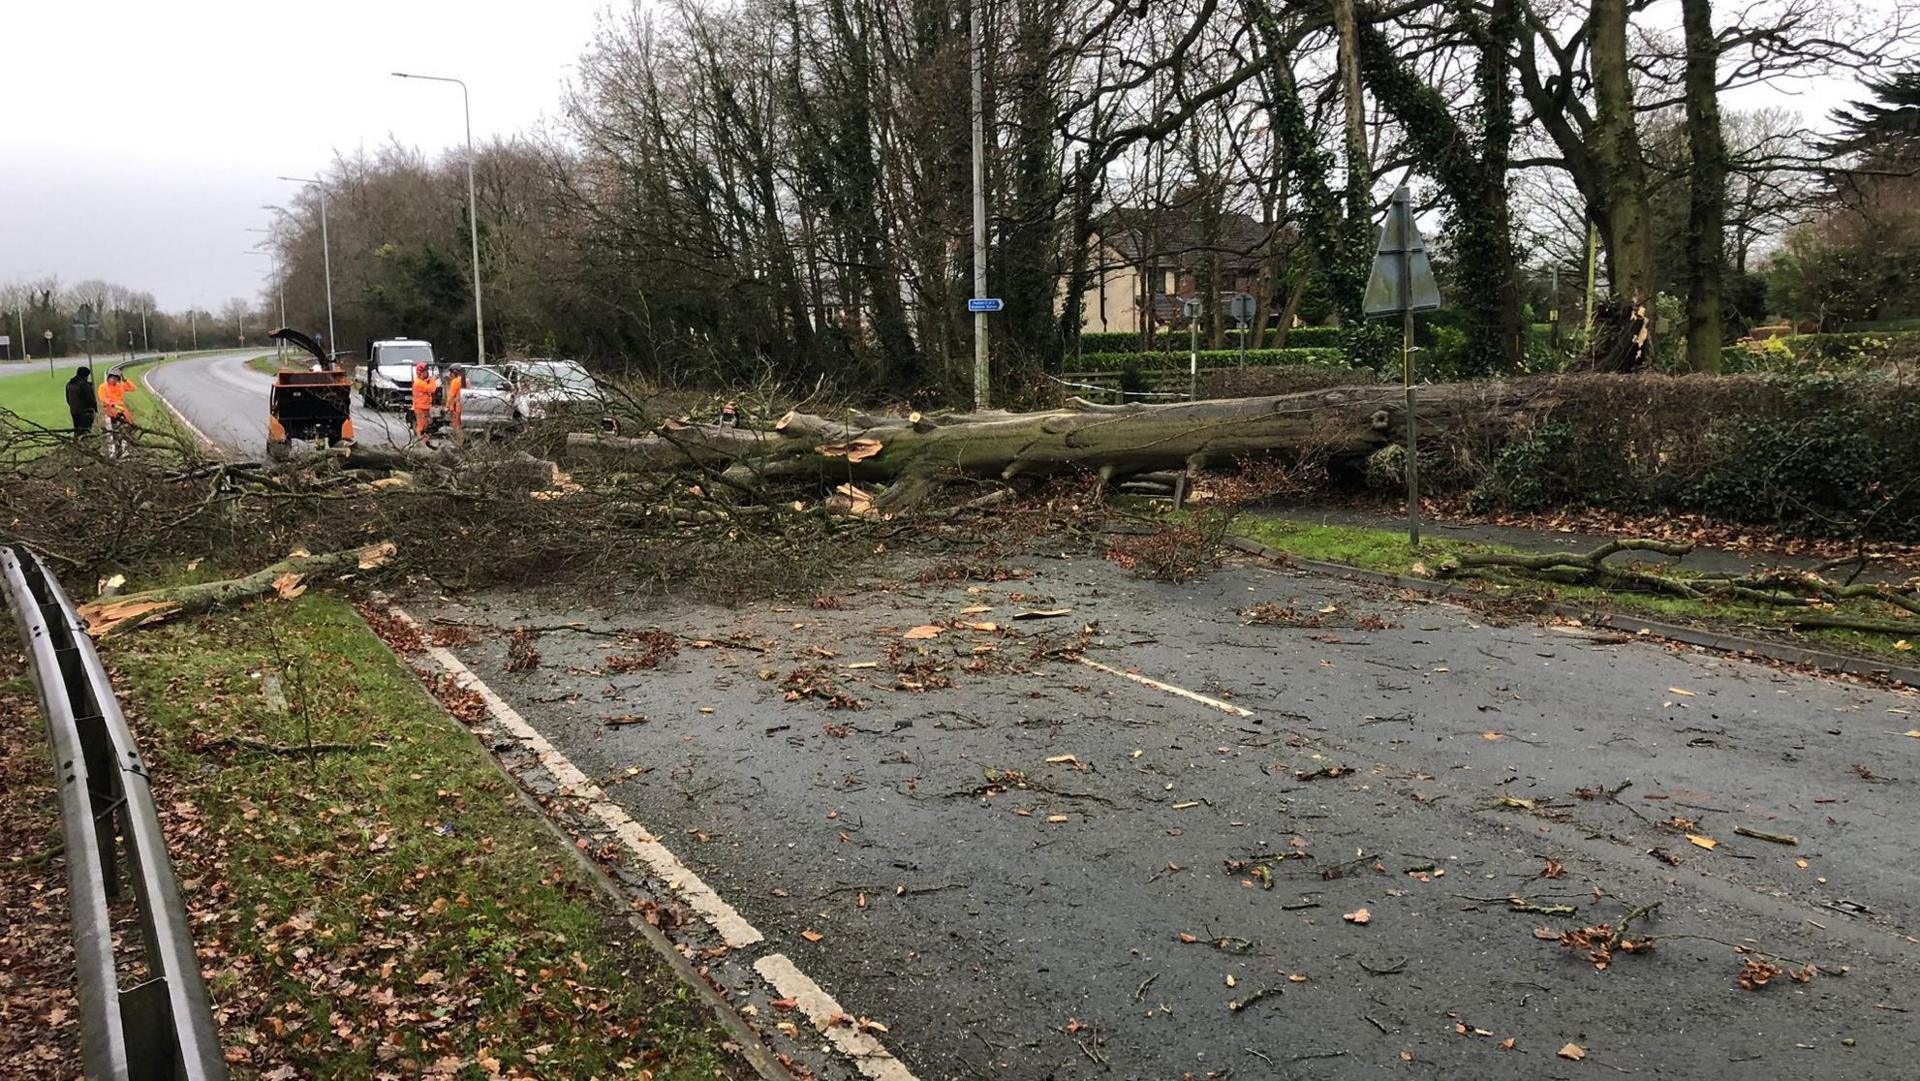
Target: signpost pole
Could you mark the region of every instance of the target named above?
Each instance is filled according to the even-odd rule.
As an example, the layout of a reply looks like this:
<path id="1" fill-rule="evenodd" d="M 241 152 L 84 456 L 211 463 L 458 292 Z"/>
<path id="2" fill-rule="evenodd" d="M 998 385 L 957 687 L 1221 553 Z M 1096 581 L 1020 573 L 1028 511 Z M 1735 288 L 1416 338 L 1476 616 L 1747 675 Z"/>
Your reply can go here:
<path id="1" fill-rule="evenodd" d="M 984 111 L 982 76 L 984 3 L 974 0 L 969 18 L 971 37 L 971 115 L 973 246 L 974 297 L 983 299 L 987 294 L 987 246 L 984 177 Z M 991 403 L 988 317 L 985 310 L 976 310 L 974 320 L 974 397 L 976 410 L 987 410 Z"/>
<path id="2" fill-rule="evenodd" d="M 50 379 L 55 378 L 54 363 L 54 333 L 50 328 L 42 333 L 47 342 Z"/>
<path id="3" fill-rule="evenodd" d="M 1366 318 L 1401 317 L 1403 383 L 1405 403 L 1405 470 L 1407 485 L 1407 511 L 1409 543 L 1417 549 L 1420 538 L 1417 401 L 1415 374 L 1414 312 L 1440 308 L 1440 298 L 1413 212 L 1409 190 L 1403 185 L 1396 189 L 1388 205 L 1386 219 L 1380 230 L 1378 247 L 1363 302 Z"/>
<path id="4" fill-rule="evenodd" d="M 1420 526 L 1418 484 L 1416 391 L 1413 375 L 1414 333 L 1414 315 L 1410 300 L 1412 294 L 1412 253 L 1410 244 L 1401 254 L 1401 274 L 1402 296 L 1410 301 L 1403 312 L 1403 377 L 1406 407 L 1406 456 L 1405 467 L 1408 495 L 1407 513 L 1410 545 L 1418 549 Z"/>
<path id="5" fill-rule="evenodd" d="M 1190 341 L 1190 380 L 1189 401 L 1197 401 L 1197 371 L 1198 367 L 1197 328 L 1197 319 L 1189 317 Z"/>

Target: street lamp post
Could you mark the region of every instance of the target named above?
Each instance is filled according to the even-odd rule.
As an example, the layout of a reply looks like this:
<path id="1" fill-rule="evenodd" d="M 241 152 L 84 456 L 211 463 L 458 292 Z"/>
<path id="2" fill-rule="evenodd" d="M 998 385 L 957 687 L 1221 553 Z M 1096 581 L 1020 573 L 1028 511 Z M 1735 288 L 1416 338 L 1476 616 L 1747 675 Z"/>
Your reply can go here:
<path id="1" fill-rule="evenodd" d="M 477 210 L 474 175 L 474 155 L 471 136 L 470 98 L 467 84 L 458 78 L 397 72 L 392 72 L 396 78 L 455 83 L 462 89 L 466 140 L 466 167 L 469 202 L 469 218 L 472 273 L 476 320 L 476 363 L 483 366 L 486 362 L 481 274 L 478 253 Z"/>
<path id="2" fill-rule="evenodd" d="M 328 235 L 326 189 L 321 179 L 317 177 L 297 177 L 279 176 L 280 180 L 313 185 L 318 191 L 323 250 L 323 262 L 328 323 L 327 348 L 329 359 L 335 359 L 338 355 L 338 345 L 335 332 L 333 298 L 331 282 L 330 243 Z"/>
<path id="3" fill-rule="evenodd" d="M 270 270 L 275 282 L 278 302 L 279 318 L 279 326 L 284 329 L 287 325 L 284 295 L 284 279 L 280 272 L 277 254 L 271 250 L 264 250 L 257 247 L 250 250 L 248 254 L 266 256 L 270 261 Z M 277 339 L 276 358 L 284 364 L 285 354 L 285 340 Z M 271 230 L 248 227 L 245 231 L 271 235 Z"/>
<path id="4" fill-rule="evenodd" d="M 284 298 L 284 287 L 283 280 L 279 272 L 277 255 L 270 251 L 264 251 L 257 248 L 249 250 L 246 254 L 268 257 L 270 261 L 270 272 L 274 277 L 276 286 L 279 312 L 279 326 L 284 329 L 287 325 Z M 277 344 L 276 353 L 277 360 L 284 364 L 285 356 L 285 343 L 283 339 L 275 339 Z"/>

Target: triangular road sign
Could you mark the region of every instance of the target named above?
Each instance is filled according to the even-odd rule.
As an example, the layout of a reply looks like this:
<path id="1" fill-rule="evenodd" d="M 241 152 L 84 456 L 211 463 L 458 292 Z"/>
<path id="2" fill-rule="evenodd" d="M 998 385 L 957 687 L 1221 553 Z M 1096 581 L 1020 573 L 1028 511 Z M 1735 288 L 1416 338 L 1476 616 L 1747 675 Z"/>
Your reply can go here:
<path id="1" fill-rule="evenodd" d="M 1396 189 L 1390 201 L 1385 222 L 1378 230 L 1378 248 L 1364 297 L 1364 312 L 1369 319 L 1403 314 L 1408 311 L 1432 311 L 1440 307 L 1440 298 L 1422 238 L 1412 214 L 1408 189 L 1403 184 Z"/>

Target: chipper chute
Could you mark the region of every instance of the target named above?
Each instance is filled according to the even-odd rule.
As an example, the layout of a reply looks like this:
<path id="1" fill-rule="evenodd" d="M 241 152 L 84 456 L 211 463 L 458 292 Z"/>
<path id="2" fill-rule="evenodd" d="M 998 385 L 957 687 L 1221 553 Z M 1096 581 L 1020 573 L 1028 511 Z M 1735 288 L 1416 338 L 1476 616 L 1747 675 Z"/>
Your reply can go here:
<path id="1" fill-rule="evenodd" d="M 316 359 L 314 370 L 284 370 L 277 373 L 270 393 L 267 454 L 277 460 L 290 456 L 293 440 L 311 441 L 329 447 L 353 440 L 354 434 L 350 413 L 352 386 L 349 374 L 333 364 L 316 341 L 295 329 L 280 328 L 269 337 L 302 348 Z"/>

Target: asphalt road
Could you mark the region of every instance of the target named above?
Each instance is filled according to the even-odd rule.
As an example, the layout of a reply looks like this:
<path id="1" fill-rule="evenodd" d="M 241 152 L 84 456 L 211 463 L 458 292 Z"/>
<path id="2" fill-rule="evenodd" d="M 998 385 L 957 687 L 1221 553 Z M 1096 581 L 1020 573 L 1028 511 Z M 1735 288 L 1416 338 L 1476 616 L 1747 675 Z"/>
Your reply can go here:
<path id="1" fill-rule="evenodd" d="M 187 358 L 157 368 L 146 377 L 149 388 L 161 395 L 201 433 L 226 452 L 255 459 L 265 453 L 270 377 L 247 366 L 246 362 L 264 351 L 255 349 Z M 353 413 L 357 443 L 402 446 L 408 442 L 409 427 L 399 414 L 373 412 L 363 407 L 356 396 Z"/>
<path id="2" fill-rule="evenodd" d="M 768 938 L 746 951 L 782 951 L 856 1015 L 885 1023 L 885 1043 L 921 1078 L 1586 1078 L 1887 1078 L 1915 1076 L 1920 1000 L 1920 867 L 1911 856 L 1920 816 L 1920 698 L 1661 644 L 1530 625 L 1492 626 L 1462 609 L 1243 563 L 1185 587 L 1137 581 L 1105 562 L 1035 556 L 1028 579 L 843 593 L 843 609 L 655 607 L 607 596 L 586 603 L 520 592 L 409 602 L 416 613 L 482 629 L 455 653 Z M 1653 903 L 1651 952 L 1616 953 L 1603 969 L 1555 937 Z M 1046 652 L 1093 625 L 1087 656 L 1252 710 L 1247 718 Z M 697 641 L 652 670 L 608 660 L 640 649 L 611 635 L 652 625 Z M 504 627 L 570 624 L 532 636 L 538 667 L 509 671 Z M 1291 607 L 1304 626 L 1247 625 L 1240 611 L 1255 600 Z M 1762 958 L 1781 967 L 1758 991 L 1737 983 L 1744 962 Z M 906 628 L 958 620 L 998 624 L 908 640 Z M 1034 608 L 1071 608 L 1059 619 L 1012 621 Z M 834 690 L 866 703 L 860 710 L 827 708 Z M 1740 835 L 1735 827 L 1794 837 L 1791 845 Z"/>

